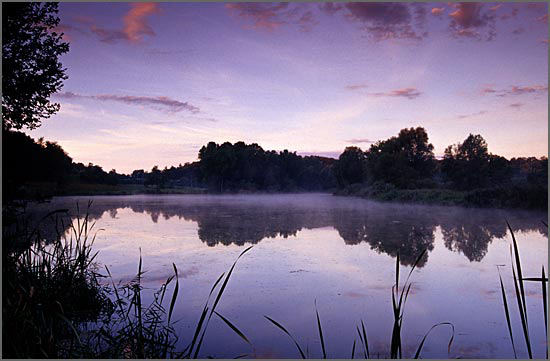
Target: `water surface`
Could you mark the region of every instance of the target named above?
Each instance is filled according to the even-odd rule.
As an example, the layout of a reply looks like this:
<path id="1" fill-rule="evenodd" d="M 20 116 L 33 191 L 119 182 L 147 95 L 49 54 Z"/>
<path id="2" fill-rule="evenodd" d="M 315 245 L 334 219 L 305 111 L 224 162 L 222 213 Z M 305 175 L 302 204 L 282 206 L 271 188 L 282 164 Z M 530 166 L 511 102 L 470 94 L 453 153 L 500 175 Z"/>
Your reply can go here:
<path id="1" fill-rule="evenodd" d="M 503 309 L 497 270 L 499 264 L 508 294 L 519 357 L 526 357 L 512 284 L 509 247 L 512 241 L 504 220 L 511 224 L 518 240 L 524 274 L 532 277 L 540 275 L 541 266 L 547 264 L 548 254 L 547 230 L 540 221 L 548 219 L 546 212 L 410 205 L 374 202 L 350 197 L 338 197 L 325 194 L 287 194 L 283 195 L 200 195 L 61 197 L 36 207 L 37 212 L 67 207 L 73 215 L 77 201 L 82 211 L 89 199 L 94 201 L 89 213 L 99 230 L 95 243 L 100 263 L 108 266 L 117 280 L 130 280 L 137 270 L 140 251 L 144 262 L 146 287 L 156 290 L 172 273 L 172 262 L 180 269 L 180 291 L 175 318 L 179 319 L 177 329 L 183 344 L 189 341 L 211 286 L 223 271 L 227 271 L 237 256 L 249 245 L 255 245 L 239 262 L 217 310 L 240 328 L 251 339 L 252 347 L 243 342 L 219 319 L 213 319 L 204 342 L 202 356 L 231 358 L 242 354 L 264 358 L 293 358 L 300 357 L 291 341 L 262 316 L 268 315 L 284 325 L 313 357 L 322 357 L 317 331 L 314 301 L 316 300 L 324 331 L 328 356 L 332 358 L 349 358 L 354 338 L 359 342 L 355 328 L 361 319 L 365 322 L 371 351 L 383 357 L 388 355 L 392 324 L 391 289 L 395 279 L 396 254 L 400 254 L 401 272 L 405 274 L 423 250 L 428 249 L 412 276 L 413 285 L 405 310 L 403 325 L 404 356 L 411 357 L 424 334 L 437 322 L 452 322 L 457 332 L 449 355 L 446 346 L 451 332 L 445 328 L 434 329 L 426 343 L 422 356 L 426 358 L 513 358 Z M 529 283 L 526 288 L 531 337 L 536 357 L 544 357 L 545 338 L 540 283 Z"/>

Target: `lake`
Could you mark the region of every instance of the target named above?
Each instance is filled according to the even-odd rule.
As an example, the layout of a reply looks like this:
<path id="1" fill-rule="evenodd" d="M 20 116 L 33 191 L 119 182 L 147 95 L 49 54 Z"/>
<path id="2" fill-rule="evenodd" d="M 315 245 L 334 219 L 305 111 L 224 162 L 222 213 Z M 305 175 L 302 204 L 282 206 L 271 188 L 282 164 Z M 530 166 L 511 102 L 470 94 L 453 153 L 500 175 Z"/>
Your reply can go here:
<path id="1" fill-rule="evenodd" d="M 547 228 L 540 222 L 547 219 L 547 212 L 414 205 L 376 202 L 352 197 L 339 197 L 326 194 L 275 194 L 271 195 L 161 195 L 61 197 L 32 208 L 37 213 L 66 207 L 74 216 L 77 202 L 82 214 L 88 200 L 94 201 L 88 213 L 98 231 L 94 247 L 99 251 L 98 263 L 108 266 L 116 281 L 128 281 L 136 274 L 141 249 L 145 271 L 144 280 L 150 296 L 172 273 L 172 262 L 180 272 L 180 293 L 174 317 L 182 346 L 189 342 L 210 288 L 222 272 L 227 271 L 240 253 L 251 244 L 255 246 L 239 260 L 217 310 L 239 328 L 252 341 L 250 347 L 219 319 L 213 318 L 204 341 L 201 356 L 232 358 L 243 354 L 260 358 L 298 358 L 299 354 L 289 337 L 265 319 L 265 314 L 285 326 L 312 357 L 322 357 L 314 301 L 319 312 L 329 358 L 350 358 L 354 338 L 359 343 L 356 326 L 364 320 L 371 354 L 388 356 L 393 322 L 391 290 L 395 280 L 396 257 L 399 252 L 402 282 L 421 251 L 428 250 L 411 276 L 413 283 L 404 313 L 402 330 L 404 357 L 412 357 L 424 334 L 436 323 L 451 322 L 455 328 L 455 336 L 449 355 L 446 348 L 451 334 L 449 327 L 438 327 L 430 333 L 422 353 L 422 358 L 513 358 L 502 300 L 497 265 L 505 265 L 500 268 L 507 293 L 518 357 L 527 357 L 513 287 L 510 252 L 511 237 L 506 225 L 507 219 L 516 234 L 525 277 L 540 277 L 542 264 L 547 270 L 548 250 Z M 530 331 L 535 357 L 544 358 L 545 336 L 540 283 L 528 282 L 526 291 Z M 363 354 L 358 345 L 356 353 Z"/>

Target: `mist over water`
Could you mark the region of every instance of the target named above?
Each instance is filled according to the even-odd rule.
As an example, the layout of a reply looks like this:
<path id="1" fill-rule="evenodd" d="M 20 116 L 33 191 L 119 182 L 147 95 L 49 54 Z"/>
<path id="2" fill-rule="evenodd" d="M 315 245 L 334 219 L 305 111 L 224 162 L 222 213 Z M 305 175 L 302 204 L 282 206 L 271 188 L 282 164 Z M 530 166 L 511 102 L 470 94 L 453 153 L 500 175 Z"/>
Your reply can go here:
<path id="1" fill-rule="evenodd" d="M 513 357 L 503 310 L 496 265 L 506 265 L 501 268 L 507 292 L 513 297 L 509 248 L 511 239 L 505 223 L 507 219 L 516 234 L 526 277 L 539 276 L 541 266 L 547 264 L 547 229 L 540 220 L 547 220 L 547 212 L 431 206 L 375 202 L 357 198 L 331 196 L 327 194 L 278 194 L 273 195 L 200 195 L 63 197 L 32 207 L 31 211 L 39 215 L 55 209 L 67 208 L 71 217 L 75 216 L 77 201 L 82 214 L 89 199 L 94 200 L 88 214 L 99 230 L 95 243 L 99 263 L 108 266 L 117 280 L 128 280 L 136 273 L 141 248 L 144 265 L 146 286 L 154 290 L 172 273 L 172 261 L 180 271 L 181 292 L 176 311 L 177 326 L 183 345 L 189 339 L 211 286 L 221 273 L 227 270 L 245 246 L 256 246 L 239 261 L 219 307 L 219 312 L 236 324 L 251 339 L 254 349 L 243 342 L 219 320 L 213 320 L 203 345 L 204 356 L 233 357 L 246 353 L 253 357 L 300 357 L 291 341 L 262 316 L 268 315 L 284 325 L 315 358 L 322 355 L 316 327 L 314 303 L 316 299 L 325 335 L 328 357 L 349 358 L 358 322 L 364 319 L 372 353 L 388 356 L 391 333 L 391 287 L 395 280 L 395 257 L 399 251 L 402 272 L 406 272 L 423 250 L 428 249 L 412 277 L 413 284 L 406 308 L 403 324 L 404 356 L 411 357 L 422 337 L 433 324 L 446 321 L 452 322 L 456 329 L 455 340 L 449 356 L 446 347 L 451 332 L 442 328 L 433 331 L 424 348 L 423 357 L 481 357 L 500 358 Z M 527 285 L 528 309 L 535 356 L 544 357 L 544 337 L 540 284 Z M 45 238 L 55 237 L 46 221 L 41 225 Z M 512 314 L 513 327 L 519 327 L 519 320 Z M 525 352 L 520 344 L 518 350 L 520 358 Z"/>

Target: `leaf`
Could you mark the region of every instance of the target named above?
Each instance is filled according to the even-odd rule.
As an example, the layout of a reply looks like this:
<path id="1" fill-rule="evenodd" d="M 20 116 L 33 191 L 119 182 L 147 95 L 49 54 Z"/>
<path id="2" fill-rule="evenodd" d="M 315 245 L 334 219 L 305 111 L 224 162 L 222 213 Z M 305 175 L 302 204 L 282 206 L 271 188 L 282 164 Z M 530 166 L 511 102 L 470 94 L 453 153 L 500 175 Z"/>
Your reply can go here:
<path id="1" fill-rule="evenodd" d="M 301 355 L 302 359 L 306 359 L 305 355 L 297 342 L 291 334 L 280 324 L 271 318 L 265 315 L 264 316 L 264 317 L 274 324 L 274 325 L 280 329 L 292 339 Z"/>
<path id="2" fill-rule="evenodd" d="M 216 311 L 215 310 L 215 314 L 221 318 L 228 326 L 244 340 L 249 344 L 251 344 L 247 337 L 232 323 L 227 319 Z"/>

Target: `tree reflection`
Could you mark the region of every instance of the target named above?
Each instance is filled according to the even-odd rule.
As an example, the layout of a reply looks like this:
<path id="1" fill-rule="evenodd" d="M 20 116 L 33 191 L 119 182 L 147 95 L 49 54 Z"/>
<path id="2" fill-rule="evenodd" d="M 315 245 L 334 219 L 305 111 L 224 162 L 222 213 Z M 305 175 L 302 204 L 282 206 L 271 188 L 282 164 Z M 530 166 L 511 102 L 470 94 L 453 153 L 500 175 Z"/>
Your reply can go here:
<path id="1" fill-rule="evenodd" d="M 298 201 L 272 202 L 259 201 L 249 202 L 237 197 L 224 199 L 194 197 L 182 202 L 154 198 L 144 199 L 128 197 L 97 199 L 88 211 L 88 218 L 92 221 L 105 217 L 121 217 L 120 212 L 125 209 L 148 215 L 155 224 L 162 218 L 167 221 L 173 218 L 196 222 L 199 239 L 209 246 L 255 244 L 266 238 L 295 237 L 301 230 L 333 226 L 346 245 L 355 245 L 365 242 L 378 253 L 384 253 L 394 257 L 399 253 L 401 265 L 412 265 L 423 250 L 433 251 L 436 229 L 440 227 L 444 245 L 451 251 L 460 253 L 473 262 L 479 262 L 485 257 L 489 245 L 493 240 L 507 237 L 506 219 L 516 231 L 537 231 L 547 237 L 547 228 L 539 221 L 546 218 L 546 213 L 527 211 L 468 209 L 456 207 L 436 207 L 372 203 L 348 203 L 341 201 L 327 201 L 317 204 L 303 204 Z M 60 206 L 71 210 L 64 219 L 55 221 L 61 226 L 60 233 L 66 231 L 76 214 L 76 205 L 67 203 Z M 53 239 L 58 235 L 42 221 L 39 228 L 44 240 Z M 35 208 L 34 218 L 38 219 L 51 210 L 52 206 L 42 205 Z M 427 263 L 429 252 L 419 261 L 419 268 Z"/>

